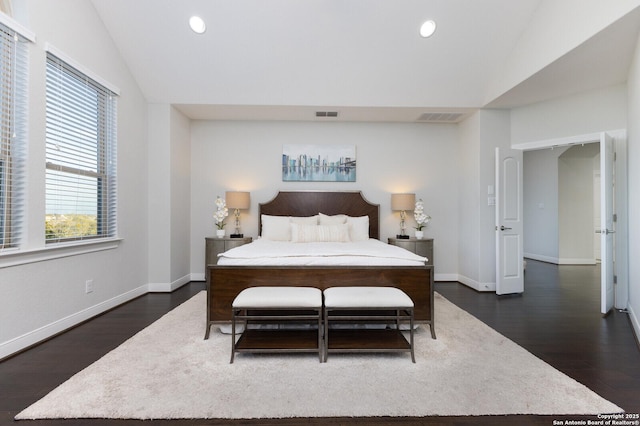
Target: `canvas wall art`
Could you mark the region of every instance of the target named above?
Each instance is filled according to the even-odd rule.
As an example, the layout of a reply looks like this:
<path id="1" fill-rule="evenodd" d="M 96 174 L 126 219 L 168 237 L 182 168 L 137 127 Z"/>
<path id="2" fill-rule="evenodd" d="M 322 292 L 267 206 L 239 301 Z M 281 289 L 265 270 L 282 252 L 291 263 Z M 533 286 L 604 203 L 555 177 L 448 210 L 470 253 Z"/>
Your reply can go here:
<path id="1" fill-rule="evenodd" d="M 283 146 L 282 163 L 282 181 L 302 181 L 307 182 L 311 181 L 324 182 L 356 182 L 356 150 L 355 145 L 320 145 L 286 144 Z"/>

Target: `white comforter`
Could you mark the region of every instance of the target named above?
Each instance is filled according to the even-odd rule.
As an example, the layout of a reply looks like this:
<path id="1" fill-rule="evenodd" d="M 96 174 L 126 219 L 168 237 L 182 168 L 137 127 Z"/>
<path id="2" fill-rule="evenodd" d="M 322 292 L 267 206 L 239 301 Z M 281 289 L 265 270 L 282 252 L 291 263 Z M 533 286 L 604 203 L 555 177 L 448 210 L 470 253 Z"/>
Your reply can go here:
<path id="1" fill-rule="evenodd" d="M 314 242 L 310 243 L 294 243 L 259 239 L 251 243 L 231 249 L 219 255 L 218 265 L 287 266 L 292 265 L 315 266 L 343 266 L 347 265 L 366 266 L 419 266 L 424 265 L 427 259 L 402 248 L 384 243 L 375 239 L 370 239 L 366 241 L 343 243 Z"/>

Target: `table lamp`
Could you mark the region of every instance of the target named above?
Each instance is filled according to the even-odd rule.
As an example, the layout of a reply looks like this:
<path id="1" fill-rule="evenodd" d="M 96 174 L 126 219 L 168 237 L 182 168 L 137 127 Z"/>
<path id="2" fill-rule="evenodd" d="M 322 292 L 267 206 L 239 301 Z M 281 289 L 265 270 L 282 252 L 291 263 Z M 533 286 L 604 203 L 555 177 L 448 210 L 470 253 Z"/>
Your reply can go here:
<path id="1" fill-rule="evenodd" d="M 406 211 L 414 209 L 415 203 L 415 194 L 405 193 L 398 194 L 391 194 L 391 207 L 393 211 L 400 211 L 401 222 L 400 223 L 400 234 L 396 235 L 397 238 L 403 239 L 407 239 L 410 237 L 405 233 L 406 225 L 405 221 L 406 217 Z"/>
<path id="2" fill-rule="evenodd" d="M 244 236 L 240 232 L 240 210 L 245 210 L 249 209 L 250 205 L 250 196 L 249 192 L 235 191 L 227 191 L 225 195 L 226 203 L 228 208 L 234 209 L 235 223 L 235 232 L 229 236 L 232 238 L 241 238 Z"/>

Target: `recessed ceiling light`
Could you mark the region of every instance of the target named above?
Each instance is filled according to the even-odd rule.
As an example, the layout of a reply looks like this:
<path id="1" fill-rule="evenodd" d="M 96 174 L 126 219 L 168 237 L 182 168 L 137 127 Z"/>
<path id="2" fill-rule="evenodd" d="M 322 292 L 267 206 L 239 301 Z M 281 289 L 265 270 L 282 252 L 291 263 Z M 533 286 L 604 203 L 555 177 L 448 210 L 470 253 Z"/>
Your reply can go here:
<path id="1" fill-rule="evenodd" d="M 206 29 L 206 26 L 204 20 L 198 16 L 192 16 L 189 20 L 189 24 L 191 28 L 195 33 L 200 34 L 204 33 Z"/>
<path id="2" fill-rule="evenodd" d="M 425 38 L 429 37 L 434 34 L 434 33 L 436 29 L 436 23 L 432 20 L 427 20 L 421 25 L 420 30 L 420 35 Z"/>

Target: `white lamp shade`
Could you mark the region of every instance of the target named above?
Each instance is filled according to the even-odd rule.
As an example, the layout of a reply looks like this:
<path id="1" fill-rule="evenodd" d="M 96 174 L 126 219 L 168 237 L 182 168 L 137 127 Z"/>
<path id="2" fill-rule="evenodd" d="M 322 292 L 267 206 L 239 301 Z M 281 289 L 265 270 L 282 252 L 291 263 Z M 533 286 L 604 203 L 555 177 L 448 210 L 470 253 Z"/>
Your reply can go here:
<path id="1" fill-rule="evenodd" d="M 227 191 L 225 195 L 225 199 L 227 207 L 231 209 L 237 209 L 244 210 L 249 209 L 250 205 L 250 192 L 232 191 Z"/>
<path id="2" fill-rule="evenodd" d="M 405 211 L 414 209 L 415 203 L 415 194 L 405 193 L 399 194 L 391 194 L 391 207 L 393 211 Z"/>

